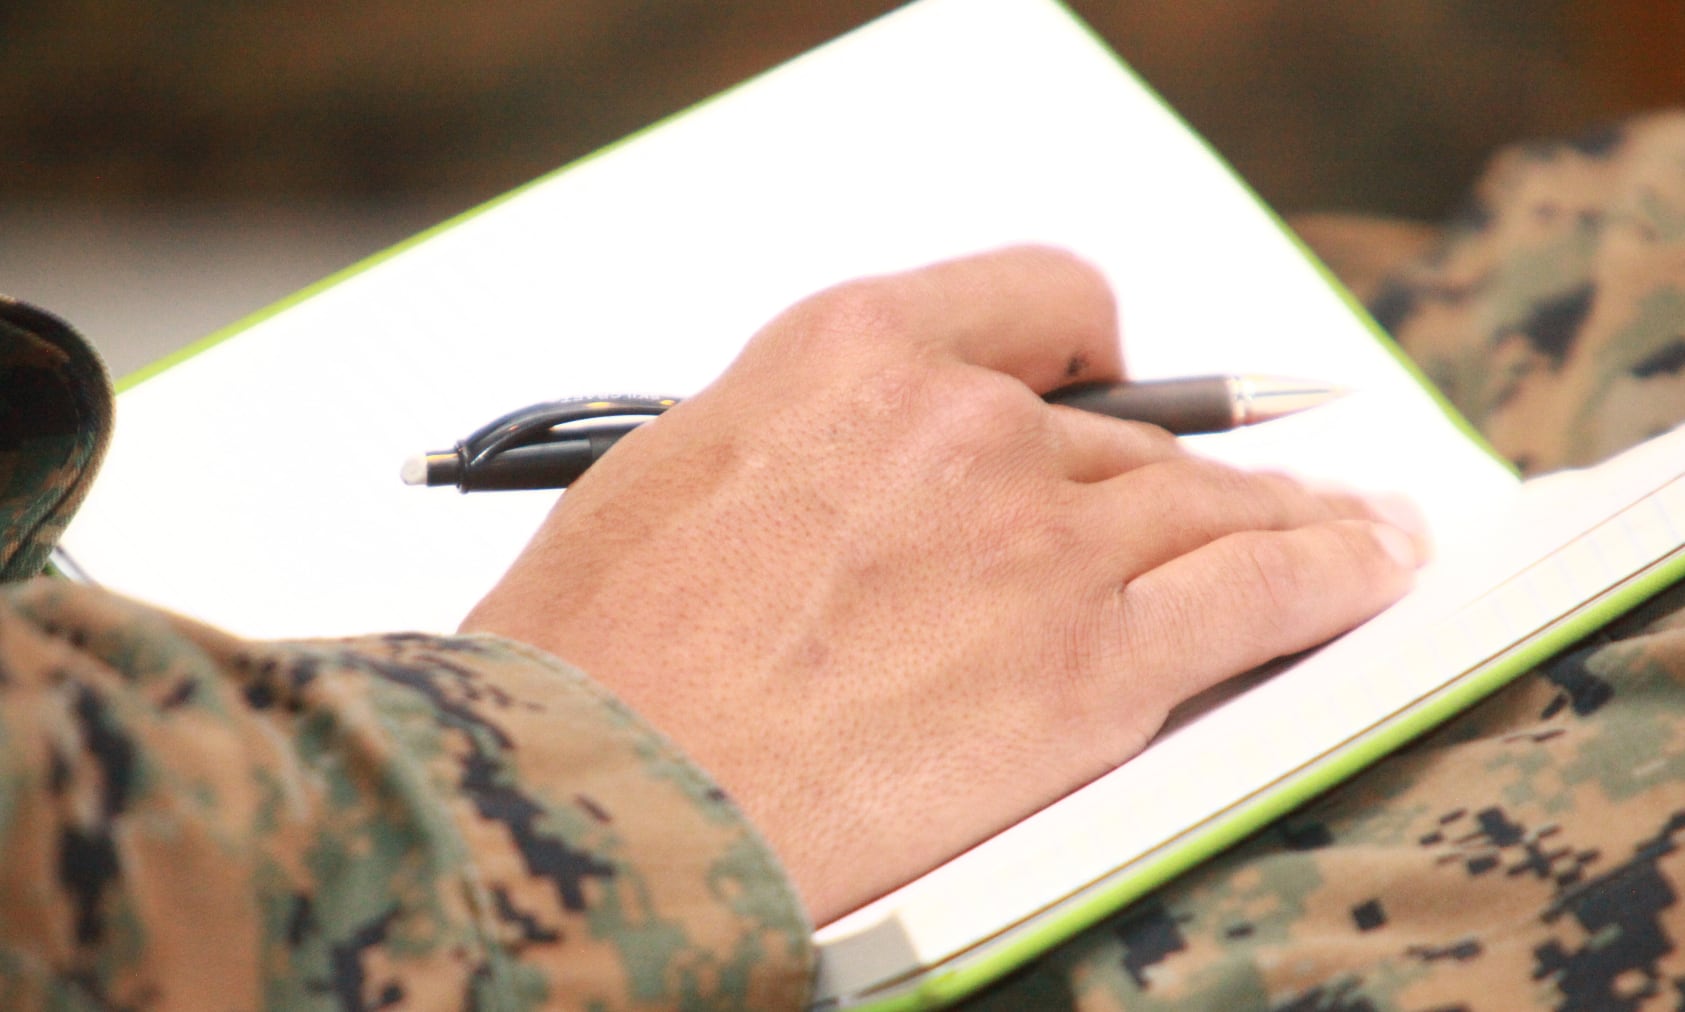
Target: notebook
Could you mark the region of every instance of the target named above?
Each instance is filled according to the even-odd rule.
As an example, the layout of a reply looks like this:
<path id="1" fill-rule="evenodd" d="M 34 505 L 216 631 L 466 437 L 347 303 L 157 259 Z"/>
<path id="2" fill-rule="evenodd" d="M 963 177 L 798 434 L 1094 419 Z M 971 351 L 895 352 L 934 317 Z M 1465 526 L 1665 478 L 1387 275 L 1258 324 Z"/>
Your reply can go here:
<path id="1" fill-rule="evenodd" d="M 555 499 L 549 491 L 471 495 L 402 485 L 397 470 L 416 451 L 445 446 L 509 409 L 569 395 L 631 391 L 686 396 L 709 383 L 757 328 L 799 298 L 837 282 L 1026 240 L 1067 247 L 1096 264 L 1116 289 L 1128 370 L 1138 379 L 1228 372 L 1309 376 L 1354 390 L 1328 407 L 1237 432 L 1187 438 L 1191 448 L 1224 460 L 1413 496 L 1440 550 L 1415 592 L 1386 614 L 1329 646 L 1183 711 L 1143 755 L 921 879 L 821 929 L 820 1005 L 895 1008 L 941 1004 L 979 987 L 1470 703 L 1532 663 L 1676 579 L 1684 568 L 1685 434 L 1669 433 L 1594 471 L 1523 484 L 1477 437 L 1247 187 L 1069 11 L 1052 0 L 920 0 L 817 50 L 317 285 L 120 383 L 117 430 L 101 477 L 63 541 L 66 553 L 92 580 L 253 637 L 317 636 L 406 629 L 448 632 L 502 572 Z"/>

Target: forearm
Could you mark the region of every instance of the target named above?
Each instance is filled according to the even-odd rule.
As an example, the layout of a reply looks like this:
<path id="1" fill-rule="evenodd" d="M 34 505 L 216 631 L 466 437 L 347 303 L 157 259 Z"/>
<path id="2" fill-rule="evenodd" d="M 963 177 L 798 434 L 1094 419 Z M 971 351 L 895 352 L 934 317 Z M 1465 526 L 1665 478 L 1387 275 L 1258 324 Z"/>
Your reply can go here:
<path id="1" fill-rule="evenodd" d="M 282 644 L 251 643 L 88 589 L 38 582 L 0 598 L 0 1000 L 7 1007 L 80 995 L 126 1005 L 148 995 L 162 1006 L 372 1003 L 401 995 L 456 1006 L 678 1007 L 686 996 L 744 1007 L 796 1007 L 808 983 L 808 926 L 768 851 L 728 801 L 658 734 L 571 668 L 537 651 L 490 637 L 395 636 Z"/>

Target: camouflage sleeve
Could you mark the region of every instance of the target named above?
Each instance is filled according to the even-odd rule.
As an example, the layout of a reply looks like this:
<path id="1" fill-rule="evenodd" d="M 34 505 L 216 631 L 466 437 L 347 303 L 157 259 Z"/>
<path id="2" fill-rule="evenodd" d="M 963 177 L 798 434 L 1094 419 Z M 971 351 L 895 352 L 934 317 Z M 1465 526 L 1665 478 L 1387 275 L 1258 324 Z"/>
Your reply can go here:
<path id="1" fill-rule="evenodd" d="M 973 1009 L 1263 1009 L 1344 1012 L 1534 1008 L 1617 1010 L 1683 1007 L 1685 985 L 1685 587 L 1678 587 L 1532 672 L 1435 733 L 1040 960 L 969 1003 Z M 1443 229 L 1392 223 L 1314 218 L 1301 231 L 1498 449 L 1532 472 L 1588 462 L 1685 419 L 1685 114 L 1650 118 L 1566 142 L 1523 145 L 1496 158 L 1465 210 Z"/>
<path id="2" fill-rule="evenodd" d="M 728 800 L 657 734 L 573 669 L 514 643 L 483 637 L 389 636 L 330 642 L 249 643 L 86 587 L 42 579 L 0 593 L 0 1008 L 371 1008 L 792 1009 L 805 1001 L 811 958 L 808 925 L 770 852 Z"/>

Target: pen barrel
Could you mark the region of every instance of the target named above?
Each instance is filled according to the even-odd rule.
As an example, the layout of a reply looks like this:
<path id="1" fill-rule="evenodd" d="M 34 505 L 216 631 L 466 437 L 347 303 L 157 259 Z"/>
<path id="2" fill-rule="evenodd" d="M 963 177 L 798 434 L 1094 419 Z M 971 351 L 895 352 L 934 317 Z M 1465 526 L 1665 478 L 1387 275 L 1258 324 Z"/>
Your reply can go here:
<path id="1" fill-rule="evenodd" d="M 1068 387 L 1048 394 L 1047 401 L 1117 418 L 1154 424 L 1178 435 L 1225 431 L 1235 428 L 1237 418 L 1234 387 L 1229 377 L 1201 377 L 1203 378 L 1136 382 L 1124 384 L 1098 383 Z"/>

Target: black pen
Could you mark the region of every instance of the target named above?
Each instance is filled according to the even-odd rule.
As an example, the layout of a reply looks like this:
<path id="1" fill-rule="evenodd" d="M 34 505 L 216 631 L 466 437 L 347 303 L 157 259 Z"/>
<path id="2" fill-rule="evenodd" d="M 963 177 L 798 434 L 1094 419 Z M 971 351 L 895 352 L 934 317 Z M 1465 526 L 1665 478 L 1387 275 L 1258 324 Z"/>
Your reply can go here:
<path id="1" fill-rule="evenodd" d="M 425 453 L 404 463 L 400 478 L 409 485 L 456 486 L 461 492 L 566 488 L 633 428 L 653 416 L 678 402 L 675 398 L 625 397 L 574 398 L 535 405 L 495 420 L 449 450 Z M 1292 414 L 1323 404 L 1345 393 L 1344 389 L 1317 382 L 1266 376 L 1243 375 L 1198 377 L 1121 383 L 1086 383 L 1062 388 L 1047 395 L 1047 401 L 1114 417 L 1157 425 L 1179 435 L 1227 431 Z"/>

